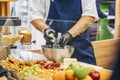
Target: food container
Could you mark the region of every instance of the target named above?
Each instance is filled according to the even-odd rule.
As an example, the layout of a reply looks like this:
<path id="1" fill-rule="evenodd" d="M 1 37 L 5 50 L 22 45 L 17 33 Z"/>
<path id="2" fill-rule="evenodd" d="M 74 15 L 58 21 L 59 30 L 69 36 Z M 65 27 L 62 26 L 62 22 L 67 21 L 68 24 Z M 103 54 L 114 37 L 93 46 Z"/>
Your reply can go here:
<path id="1" fill-rule="evenodd" d="M 31 39 L 32 35 L 28 28 L 20 28 L 19 31 L 19 35 L 23 35 L 23 39 L 22 37 L 21 42 L 23 44 L 31 44 Z"/>
<path id="2" fill-rule="evenodd" d="M 72 55 L 74 50 L 75 49 L 71 46 L 66 45 L 64 48 L 55 47 L 57 48 L 50 48 L 46 45 L 42 45 L 42 51 L 44 55 L 48 60 L 55 61 L 59 61 L 63 62 L 63 59 L 66 58 L 70 58 Z"/>

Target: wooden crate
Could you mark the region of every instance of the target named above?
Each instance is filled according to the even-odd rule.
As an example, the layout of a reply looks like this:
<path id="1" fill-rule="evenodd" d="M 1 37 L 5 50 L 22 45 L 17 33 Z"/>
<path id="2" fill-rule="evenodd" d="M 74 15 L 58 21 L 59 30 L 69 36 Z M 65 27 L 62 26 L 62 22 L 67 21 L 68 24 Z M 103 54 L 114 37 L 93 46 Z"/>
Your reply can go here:
<path id="1" fill-rule="evenodd" d="M 10 0 L 0 0 L 0 16 L 10 16 Z"/>

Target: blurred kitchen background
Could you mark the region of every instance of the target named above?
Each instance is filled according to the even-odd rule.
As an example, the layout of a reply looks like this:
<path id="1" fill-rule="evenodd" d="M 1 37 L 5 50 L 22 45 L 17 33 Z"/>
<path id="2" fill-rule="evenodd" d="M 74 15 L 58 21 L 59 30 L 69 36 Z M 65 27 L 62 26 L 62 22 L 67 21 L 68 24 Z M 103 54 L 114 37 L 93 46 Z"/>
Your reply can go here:
<path id="1" fill-rule="evenodd" d="M 15 45 L 17 45 L 17 48 L 25 49 L 29 50 L 30 49 L 41 49 L 41 45 L 45 44 L 45 40 L 44 40 L 42 35 L 43 35 L 42 33 L 38 31 L 33 27 L 32 26 L 29 21 L 28 17 L 29 9 L 29 2 L 30 4 L 31 0 L 5 0 L 7 1 L 0 0 L 0 19 L 3 19 L 1 18 L 7 16 L 18 18 L 16 19 L 20 19 L 20 25 L 10 25 L 10 33 L 16 35 L 22 34 L 22 32 L 28 32 L 28 34 L 24 35 L 23 40 L 22 38 L 23 42 L 19 41 L 19 40 L 15 42 L 14 46 Z M 90 36 L 92 41 L 103 40 L 108 39 L 112 39 L 114 34 L 114 14 L 111 15 L 109 14 L 110 10 L 110 6 L 115 3 L 115 0 L 98 0 L 98 6 L 99 6 L 101 11 L 104 15 L 104 17 L 101 17 L 100 20 L 97 21 L 91 25 L 89 29 L 90 29 Z M 30 37 L 28 38 L 26 39 L 31 40 L 26 43 L 24 43 L 25 36 Z"/>

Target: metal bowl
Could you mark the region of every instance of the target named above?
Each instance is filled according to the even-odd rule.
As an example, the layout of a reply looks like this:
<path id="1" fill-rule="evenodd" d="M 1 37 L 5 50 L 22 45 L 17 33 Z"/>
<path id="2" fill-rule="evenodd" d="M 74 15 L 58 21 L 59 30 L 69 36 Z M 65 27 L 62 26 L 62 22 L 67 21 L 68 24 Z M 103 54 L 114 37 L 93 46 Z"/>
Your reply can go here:
<path id="1" fill-rule="evenodd" d="M 48 45 L 42 45 L 42 51 L 44 55 L 48 60 L 55 61 L 59 61 L 63 62 L 63 59 L 66 58 L 70 58 L 72 56 L 74 49 L 72 46 L 68 46 L 68 45 L 63 48 L 58 47 L 52 48 L 50 47 L 49 49 Z"/>

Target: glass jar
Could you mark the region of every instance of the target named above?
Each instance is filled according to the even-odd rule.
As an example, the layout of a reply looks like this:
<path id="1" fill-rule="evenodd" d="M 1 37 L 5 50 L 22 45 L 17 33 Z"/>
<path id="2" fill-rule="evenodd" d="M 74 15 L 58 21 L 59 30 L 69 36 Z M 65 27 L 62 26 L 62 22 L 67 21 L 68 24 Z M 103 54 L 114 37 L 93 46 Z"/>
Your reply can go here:
<path id="1" fill-rule="evenodd" d="M 28 45 L 31 44 L 31 39 L 32 35 L 30 31 L 28 30 L 30 29 L 24 28 L 20 28 L 19 31 L 19 35 L 23 35 L 23 38 L 21 39 L 21 43 L 24 44 Z"/>

